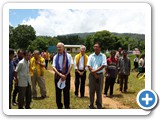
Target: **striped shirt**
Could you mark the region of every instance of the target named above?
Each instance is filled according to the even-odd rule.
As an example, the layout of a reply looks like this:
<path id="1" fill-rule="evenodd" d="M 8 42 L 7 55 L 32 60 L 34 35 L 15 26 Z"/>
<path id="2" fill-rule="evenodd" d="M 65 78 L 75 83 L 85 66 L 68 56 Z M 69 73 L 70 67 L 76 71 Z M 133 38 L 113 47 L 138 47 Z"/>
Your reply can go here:
<path id="1" fill-rule="evenodd" d="M 87 66 L 89 66 L 93 68 L 95 70 L 101 66 L 107 66 L 106 57 L 105 55 L 101 53 L 98 55 L 97 55 L 94 53 L 90 55 L 88 59 Z M 97 72 L 98 73 L 102 73 L 104 71 L 104 67 L 103 69 Z"/>

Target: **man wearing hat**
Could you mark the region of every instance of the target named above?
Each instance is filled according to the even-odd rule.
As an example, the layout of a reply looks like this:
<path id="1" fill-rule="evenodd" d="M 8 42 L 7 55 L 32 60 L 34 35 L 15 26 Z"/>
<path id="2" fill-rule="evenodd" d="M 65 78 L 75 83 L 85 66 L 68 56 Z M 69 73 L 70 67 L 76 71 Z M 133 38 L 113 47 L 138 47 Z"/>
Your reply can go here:
<path id="1" fill-rule="evenodd" d="M 64 50 L 64 44 L 60 42 L 57 44 L 57 48 L 58 52 L 54 57 L 53 62 L 53 69 L 55 72 L 55 81 L 56 97 L 56 102 L 58 109 L 62 109 L 63 107 L 63 105 L 61 101 L 61 93 L 63 90 L 64 105 L 65 109 L 69 109 L 70 107 L 70 72 L 72 68 L 73 62 L 72 56 L 68 53 L 67 54 Z M 64 84 L 65 82 L 65 86 Z"/>

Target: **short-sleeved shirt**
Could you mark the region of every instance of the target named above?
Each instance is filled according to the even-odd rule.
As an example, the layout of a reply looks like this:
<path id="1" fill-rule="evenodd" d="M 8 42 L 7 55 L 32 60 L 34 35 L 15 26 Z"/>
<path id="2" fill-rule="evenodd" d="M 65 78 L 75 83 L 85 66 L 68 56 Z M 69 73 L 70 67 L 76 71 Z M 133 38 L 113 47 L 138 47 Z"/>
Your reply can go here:
<path id="1" fill-rule="evenodd" d="M 103 53 L 101 53 L 98 55 L 97 55 L 94 53 L 90 55 L 88 59 L 87 66 L 93 67 L 91 68 L 95 70 L 101 66 L 107 66 L 106 57 Z M 102 73 L 104 71 L 104 67 L 103 69 L 97 72 L 98 73 Z"/>
<path id="2" fill-rule="evenodd" d="M 107 63 L 108 67 L 107 65 L 108 69 L 108 74 L 110 74 L 110 77 L 115 78 L 116 78 L 117 74 L 117 68 L 118 60 L 115 58 L 109 58 L 107 59 Z"/>
<path id="3" fill-rule="evenodd" d="M 142 67 L 144 66 L 144 59 L 142 57 L 139 61 L 139 66 Z"/>
<path id="4" fill-rule="evenodd" d="M 30 85 L 31 79 L 29 73 L 29 61 L 27 61 L 24 59 L 23 59 L 20 61 L 19 62 L 17 66 L 15 71 L 19 74 L 17 74 L 18 80 L 18 86 L 21 87 L 27 87 L 29 82 Z"/>
<path id="5" fill-rule="evenodd" d="M 71 67 L 69 66 L 73 64 L 73 60 L 71 54 L 67 53 L 65 54 L 67 54 L 68 62 L 68 67 Z M 58 60 L 59 63 L 60 71 L 62 71 L 62 67 L 63 59 L 63 54 L 60 54 L 59 57 L 59 62 Z M 56 54 L 53 59 L 53 63 L 52 66 L 55 67 L 56 67 L 56 58 L 58 54 Z"/>
<path id="6" fill-rule="evenodd" d="M 134 62 L 137 62 L 138 64 L 138 60 L 139 61 L 137 57 L 135 59 L 134 57 Z"/>

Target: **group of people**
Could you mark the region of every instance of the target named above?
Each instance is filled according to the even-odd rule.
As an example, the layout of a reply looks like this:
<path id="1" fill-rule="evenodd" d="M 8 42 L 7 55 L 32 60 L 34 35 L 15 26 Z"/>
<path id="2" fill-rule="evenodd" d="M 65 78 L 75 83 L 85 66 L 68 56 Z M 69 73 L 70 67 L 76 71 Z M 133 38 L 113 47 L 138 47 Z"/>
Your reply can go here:
<path id="1" fill-rule="evenodd" d="M 48 48 L 44 53 L 44 49 L 41 53 L 41 58 L 42 56 L 45 60 L 45 68 L 47 71 L 48 67 L 48 63 L 50 62 L 52 65 L 54 54 L 54 52 L 53 52 L 50 54 L 48 50 Z"/>
<path id="2" fill-rule="evenodd" d="M 14 58 L 14 50 L 10 48 L 9 51 L 9 107 L 11 110 L 11 104 L 16 105 L 17 103 L 18 102 L 18 108 L 20 109 L 24 109 L 24 104 L 26 109 L 30 109 L 30 106 L 32 99 L 37 99 L 37 92 L 36 88 L 37 82 L 40 89 L 41 97 L 42 99 L 46 98 L 46 89 L 44 77 L 45 61 L 43 57 L 41 57 L 39 51 L 37 50 L 34 51 L 34 55 L 31 57 L 30 53 L 26 50 L 22 50 L 18 51 L 18 55 L 17 58 Z M 18 101 L 16 99 L 16 96 L 18 92 Z M 13 96 L 12 95 L 12 90 L 14 87 Z M 14 82 L 14 86 L 13 88 L 13 84 Z M 12 97 L 12 102 L 11 100 Z"/>
<path id="3" fill-rule="evenodd" d="M 139 55 L 136 55 L 136 58 L 134 58 L 134 69 L 133 67 L 132 72 L 133 70 L 138 71 L 137 75 L 135 76 L 138 78 L 140 74 L 146 73 L 145 72 L 145 54 L 142 54 L 139 60 Z"/>
<path id="4" fill-rule="evenodd" d="M 56 95 L 56 100 L 57 108 L 62 110 L 63 106 L 66 109 L 70 109 L 70 86 L 71 76 L 70 72 L 74 64 L 75 72 L 75 89 L 74 93 L 76 97 L 80 96 L 81 98 L 85 97 L 85 92 L 86 72 L 89 71 L 89 97 L 90 101 L 88 106 L 90 109 L 94 109 L 96 104 L 98 109 L 102 109 L 102 93 L 103 89 L 104 77 L 106 78 L 104 92 L 104 96 L 108 96 L 108 91 L 110 87 L 110 91 L 109 95 L 112 96 L 113 94 L 115 79 L 119 76 L 120 87 L 119 90 L 121 92 L 127 92 L 128 86 L 128 77 L 130 74 L 131 65 L 130 60 L 127 56 L 127 51 L 121 51 L 123 57 L 116 57 L 116 51 L 111 51 L 109 59 L 105 57 L 107 56 L 101 52 L 101 44 L 98 42 L 94 43 L 93 48 L 95 52 L 88 56 L 85 52 L 87 48 L 83 45 L 81 46 L 80 51 L 73 59 L 71 55 L 65 51 L 63 43 L 59 42 L 57 45 L 57 54 L 53 58 L 53 62 L 52 66 L 55 73 L 54 81 L 55 85 Z M 10 100 L 9 108 L 11 108 L 11 96 L 13 80 L 14 78 L 17 85 L 19 94 L 18 97 L 18 108 L 22 110 L 24 103 L 25 98 L 25 108 L 28 109 L 30 108 L 31 98 L 37 99 L 36 83 L 37 85 L 37 82 L 40 88 L 41 97 L 44 98 L 46 97 L 46 90 L 44 76 L 45 63 L 45 59 L 40 54 L 38 50 L 35 50 L 32 58 L 28 59 L 28 51 L 23 51 L 23 60 L 21 56 L 21 59 L 17 63 L 16 69 L 14 68 L 13 61 L 13 57 L 14 53 L 13 49 L 9 49 L 9 70 L 10 90 L 9 94 Z M 63 90 L 63 103 L 61 99 L 62 95 Z M 95 98 L 95 93 L 96 95 L 96 101 Z"/>
<path id="5" fill-rule="evenodd" d="M 74 65 L 75 71 L 75 89 L 74 93 L 76 97 L 80 96 L 81 98 L 85 97 L 85 91 L 86 73 L 87 69 L 89 72 L 89 96 L 90 102 L 88 107 L 91 109 L 97 108 L 95 107 L 95 103 L 98 109 L 102 109 L 102 94 L 103 88 L 104 76 L 106 76 L 106 79 L 104 92 L 104 96 L 107 96 L 108 90 L 110 87 L 110 96 L 114 95 L 113 94 L 114 84 L 118 73 L 120 77 L 120 92 L 127 92 L 128 85 L 128 77 L 130 74 L 131 65 L 130 60 L 127 56 L 127 51 L 122 51 L 122 57 L 116 58 L 116 51 L 111 51 L 111 56 L 107 59 L 105 53 L 104 55 L 101 51 L 101 44 L 98 42 L 96 42 L 93 47 L 94 51 L 95 52 L 90 55 L 85 54 L 86 48 L 84 45 L 81 46 L 80 51 L 74 58 L 74 60 L 72 59 L 71 54 L 65 52 L 64 49 L 64 44 L 62 43 L 58 43 L 57 46 L 57 54 L 54 56 L 53 61 L 53 69 L 55 72 L 55 77 L 56 99 L 56 103 L 58 108 L 60 109 L 64 108 L 69 109 L 70 107 L 70 79 L 71 77 L 70 72 L 72 68 L 73 64 Z M 64 88 L 59 87 L 59 82 L 61 82 L 61 84 L 65 84 Z M 63 90 L 63 97 L 64 99 L 62 104 L 61 97 L 61 93 Z M 95 99 L 95 93 L 96 95 L 96 102 Z"/>

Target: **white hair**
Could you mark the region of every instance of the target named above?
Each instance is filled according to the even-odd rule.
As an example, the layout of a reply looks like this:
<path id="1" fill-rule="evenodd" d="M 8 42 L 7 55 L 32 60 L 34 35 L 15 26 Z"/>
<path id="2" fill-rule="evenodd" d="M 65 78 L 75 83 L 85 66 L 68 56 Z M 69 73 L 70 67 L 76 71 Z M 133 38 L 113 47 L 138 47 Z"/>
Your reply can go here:
<path id="1" fill-rule="evenodd" d="M 84 48 L 86 52 L 86 46 L 82 45 L 81 45 L 80 49 L 81 51 L 83 47 Z"/>
<path id="2" fill-rule="evenodd" d="M 59 43 L 58 41 L 57 46 L 60 45 L 64 47 L 64 43 L 60 42 Z"/>
<path id="3" fill-rule="evenodd" d="M 37 49 L 36 51 L 35 49 L 34 54 L 40 54 L 40 53 Z"/>

